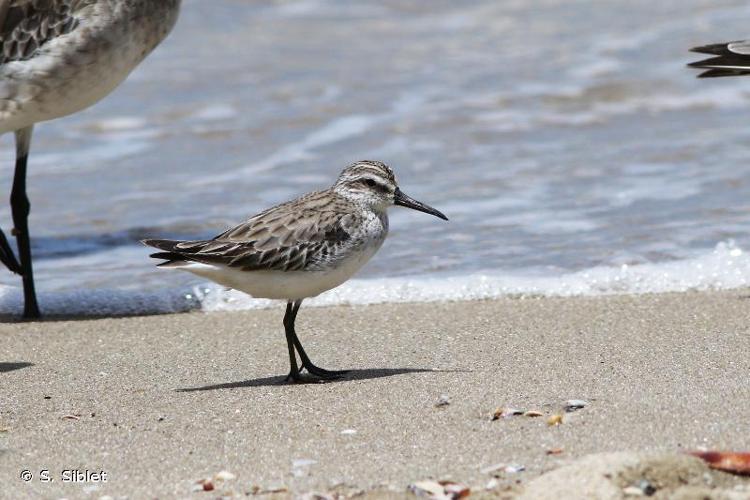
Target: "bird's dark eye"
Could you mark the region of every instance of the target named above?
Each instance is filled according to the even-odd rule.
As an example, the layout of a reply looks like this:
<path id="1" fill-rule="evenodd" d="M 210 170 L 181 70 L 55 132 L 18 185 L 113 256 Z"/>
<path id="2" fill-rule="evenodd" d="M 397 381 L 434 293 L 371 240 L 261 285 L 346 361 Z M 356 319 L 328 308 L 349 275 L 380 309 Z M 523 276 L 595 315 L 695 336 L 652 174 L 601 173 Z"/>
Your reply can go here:
<path id="1" fill-rule="evenodd" d="M 366 179 L 365 182 L 366 185 L 370 187 L 374 187 L 376 184 L 376 182 L 372 179 Z"/>

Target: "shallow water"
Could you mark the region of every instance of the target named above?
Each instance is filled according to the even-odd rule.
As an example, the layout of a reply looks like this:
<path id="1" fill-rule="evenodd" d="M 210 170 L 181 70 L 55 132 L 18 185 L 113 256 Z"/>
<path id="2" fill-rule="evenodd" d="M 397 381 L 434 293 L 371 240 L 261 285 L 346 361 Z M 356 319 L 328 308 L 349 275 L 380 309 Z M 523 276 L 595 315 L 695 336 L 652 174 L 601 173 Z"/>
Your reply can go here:
<path id="1" fill-rule="evenodd" d="M 270 205 L 331 183 L 342 168 L 356 159 L 380 159 L 392 165 L 405 192 L 446 212 L 450 223 L 398 208 L 391 211 L 391 237 L 353 286 L 320 301 L 359 301 L 451 299 L 481 295 L 473 284 L 487 280 L 486 294 L 521 293 L 555 294 L 660 291 L 747 285 L 750 275 L 743 250 L 750 246 L 750 126 L 750 78 L 696 80 L 684 63 L 697 59 L 686 49 L 699 44 L 746 37 L 749 8 L 742 1 L 479 1 L 430 3 L 402 1 L 346 3 L 321 0 L 266 2 L 186 0 L 178 25 L 168 40 L 111 96 L 85 112 L 37 127 L 30 163 L 31 220 L 37 280 L 44 302 L 56 297 L 138 304 L 142 297 L 161 297 L 175 309 L 194 307 L 199 280 L 187 274 L 156 270 L 137 240 L 144 237 L 208 238 Z M 0 150 L 0 187 L 10 190 L 13 141 L 7 134 Z M 16 307 L 18 290 L 3 288 L 0 309 Z M 624 269 L 639 273 L 636 281 L 624 278 L 608 283 Z M 10 227 L 9 209 L 0 205 L 0 225 Z M 0 285 L 19 285 L 8 272 L 0 272 Z M 712 271 L 703 275 L 700 267 L 709 261 Z M 230 294 L 236 304 L 252 305 Z"/>

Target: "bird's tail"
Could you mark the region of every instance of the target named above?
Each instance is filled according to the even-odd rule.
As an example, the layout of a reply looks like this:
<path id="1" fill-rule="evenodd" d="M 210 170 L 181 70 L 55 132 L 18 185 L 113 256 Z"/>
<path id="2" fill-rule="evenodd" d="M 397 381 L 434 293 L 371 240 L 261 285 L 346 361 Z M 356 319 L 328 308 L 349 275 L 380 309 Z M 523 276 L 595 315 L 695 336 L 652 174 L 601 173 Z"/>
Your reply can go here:
<path id="1" fill-rule="evenodd" d="M 159 267 L 177 267 L 186 263 L 187 261 L 183 255 L 175 251 L 176 247 L 181 241 L 174 240 L 154 239 L 146 239 L 141 241 L 144 245 L 158 249 L 163 251 L 150 254 L 150 257 L 157 259 L 162 259 L 165 261 L 156 265 Z"/>
<path id="2" fill-rule="evenodd" d="M 728 43 L 711 44 L 690 49 L 693 52 L 712 55 L 710 58 L 688 64 L 689 67 L 697 68 L 707 70 L 697 75 L 698 78 L 736 76 L 745 75 L 750 74 L 750 45 L 746 42 L 732 42 Z"/>

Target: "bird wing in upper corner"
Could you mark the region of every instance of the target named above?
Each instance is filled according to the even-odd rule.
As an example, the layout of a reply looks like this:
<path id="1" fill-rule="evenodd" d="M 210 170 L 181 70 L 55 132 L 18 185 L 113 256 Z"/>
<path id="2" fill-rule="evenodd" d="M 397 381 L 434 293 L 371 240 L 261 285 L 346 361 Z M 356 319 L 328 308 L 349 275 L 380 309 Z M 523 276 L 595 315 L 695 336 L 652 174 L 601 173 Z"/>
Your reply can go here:
<path id="1" fill-rule="evenodd" d="M 697 76 L 700 78 L 731 76 L 737 76 L 750 74 L 750 40 L 743 40 L 725 43 L 713 44 L 692 48 L 690 51 L 705 54 L 709 54 L 715 56 L 710 58 L 688 64 L 688 66 L 707 70 Z"/>
<path id="2" fill-rule="evenodd" d="M 19 61 L 26 60 L 32 57 L 36 50 L 52 39 L 71 32 L 79 26 L 79 20 L 76 16 L 76 11 L 93 0 L 0 0 L 0 65 L 13 61 Z"/>
<path id="3" fill-rule="evenodd" d="M 346 204 L 319 208 L 303 208 L 296 200 L 275 207 L 253 217 L 247 221 L 209 240 L 183 241 L 149 239 L 142 242 L 146 245 L 163 251 L 150 255 L 167 261 L 158 265 L 168 267 L 191 262 L 228 266 L 246 271 L 268 270 L 293 271 L 325 269 L 344 255 L 347 248 L 354 243 L 350 230 L 358 224 L 356 212 L 347 209 Z"/>

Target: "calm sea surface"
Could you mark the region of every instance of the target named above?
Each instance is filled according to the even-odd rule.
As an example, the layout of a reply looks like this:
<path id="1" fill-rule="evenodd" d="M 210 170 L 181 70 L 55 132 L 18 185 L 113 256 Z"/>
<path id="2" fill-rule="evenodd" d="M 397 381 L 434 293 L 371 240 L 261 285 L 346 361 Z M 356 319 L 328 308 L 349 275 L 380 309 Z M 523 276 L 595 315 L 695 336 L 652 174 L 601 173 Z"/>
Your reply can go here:
<path id="1" fill-rule="evenodd" d="M 146 237 L 202 238 L 212 236 L 268 206 L 331 183 L 343 167 L 356 159 L 379 159 L 393 166 L 405 192 L 446 212 L 451 223 L 399 208 L 391 210 L 391 238 L 348 290 L 366 295 L 379 291 L 383 300 L 445 299 L 508 293 L 577 293 L 659 291 L 675 289 L 740 286 L 750 282 L 750 262 L 743 250 L 750 249 L 750 78 L 698 80 L 685 63 L 697 59 L 686 50 L 698 44 L 750 37 L 750 7 L 743 1 L 387 1 L 383 2 L 186 0 L 175 32 L 111 96 L 83 113 L 37 126 L 30 164 L 31 223 L 38 285 L 43 297 L 92 297 L 101 291 L 102 301 L 161 296 L 195 299 L 192 287 L 202 281 L 188 274 L 156 270 L 137 240 Z M 5 135 L 0 150 L 0 189 L 9 193 L 13 160 L 12 135 Z M 11 227 L 8 206 L 0 204 L 0 225 Z M 3 270 L 0 285 L 19 286 L 18 280 Z M 16 303 L 17 290 L 3 287 L 7 304 Z"/>

